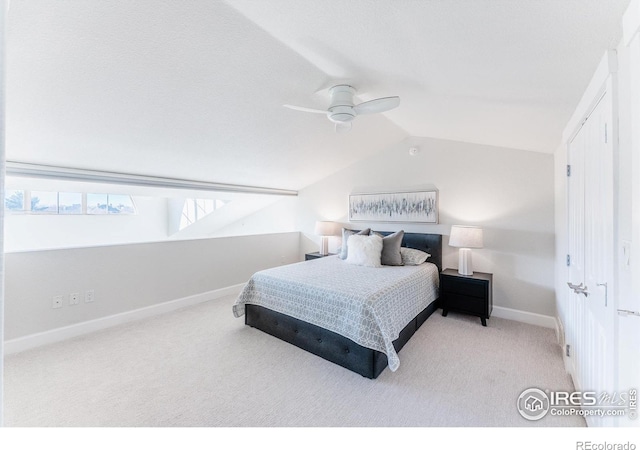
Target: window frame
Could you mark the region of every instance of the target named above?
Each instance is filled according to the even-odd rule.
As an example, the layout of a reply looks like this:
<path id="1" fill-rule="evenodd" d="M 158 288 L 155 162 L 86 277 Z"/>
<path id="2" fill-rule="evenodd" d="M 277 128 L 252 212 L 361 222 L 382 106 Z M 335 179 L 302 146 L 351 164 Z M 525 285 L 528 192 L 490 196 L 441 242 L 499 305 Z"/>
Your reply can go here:
<path id="1" fill-rule="evenodd" d="M 88 212 L 88 195 L 94 193 L 90 192 L 66 191 L 52 191 L 21 189 L 6 189 L 3 207 L 6 215 L 22 215 L 45 216 L 64 216 L 68 217 L 73 216 L 129 216 L 138 214 L 138 210 L 135 199 L 129 194 L 99 194 L 106 195 L 107 201 L 107 206 L 105 214 L 94 214 Z M 56 194 L 56 211 L 34 211 L 32 203 L 33 192 L 47 192 Z M 60 213 L 60 193 L 77 194 L 81 194 L 81 213 Z M 126 196 L 129 198 L 133 212 L 123 212 L 113 213 L 109 212 L 109 195 Z M 23 194 L 23 209 L 19 210 L 7 208 L 7 192 L 19 192 L 20 190 Z"/>

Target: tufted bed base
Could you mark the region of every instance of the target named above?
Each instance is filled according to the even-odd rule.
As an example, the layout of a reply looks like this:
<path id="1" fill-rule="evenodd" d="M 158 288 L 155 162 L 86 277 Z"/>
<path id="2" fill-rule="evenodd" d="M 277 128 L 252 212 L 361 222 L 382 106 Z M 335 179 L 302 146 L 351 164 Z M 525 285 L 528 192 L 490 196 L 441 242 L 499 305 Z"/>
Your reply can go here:
<path id="1" fill-rule="evenodd" d="M 257 305 L 246 304 L 245 324 L 269 334 L 368 378 L 373 379 L 377 378 L 388 365 L 387 356 L 381 352 L 360 346 L 353 341 L 336 333 L 292 317 Z M 393 343 L 396 351 L 400 350 L 426 320 L 438 307 L 438 300 L 435 300 L 404 327 L 399 336 Z"/>
<path id="2" fill-rule="evenodd" d="M 388 365 L 387 356 L 381 352 L 361 346 L 350 339 L 338 334 L 301 320 L 254 304 L 245 304 L 245 324 L 267 333 L 370 379 L 376 379 Z M 437 266 L 440 272 L 442 268 L 442 236 L 435 234 L 413 233 L 405 233 L 401 246 L 422 250 L 430 254 L 429 261 Z M 427 319 L 439 306 L 439 302 L 437 298 L 402 329 L 398 338 L 392 342 L 397 353 Z M 383 235 L 388 235 L 393 232 L 378 232 Z"/>

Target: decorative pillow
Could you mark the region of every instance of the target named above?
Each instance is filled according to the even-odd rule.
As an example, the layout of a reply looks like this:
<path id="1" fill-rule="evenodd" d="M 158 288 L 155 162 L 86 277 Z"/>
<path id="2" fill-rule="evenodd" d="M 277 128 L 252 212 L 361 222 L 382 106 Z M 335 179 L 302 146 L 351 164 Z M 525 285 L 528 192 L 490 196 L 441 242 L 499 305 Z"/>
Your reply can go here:
<path id="1" fill-rule="evenodd" d="M 363 235 L 352 235 L 349 239 L 349 244 L 348 255 L 345 262 L 351 264 L 372 267 L 381 267 L 381 257 L 383 246 L 382 238 L 378 235 L 367 236 Z"/>
<path id="2" fill-rule="evenodd" d="M 401 247 L 400 251 L 402 259 L 404 265 L 419 265 L 425 262 L 431 255 L 425 252 L 415 249 L 405 247 Z"/>
<path id="3" fill-rule="evenodd" d="M 370 235 L 370 229 L 368 228 L 358 232 L 344 228 L 342 230 L 342 245 L 339 251 L 339 258 L 345 260 L 348 255 L 348 241 L 350 236 L 357 235 Z"/>
<path id="4" fill-rule="evenodd" d="M 371 234 L 375 234 L 382 237 L 383 241 L 383 246 L 381 258 L 381 265 L 399 266 L 404 265 L 402 259 L 401 253 L 400 251 L 402 242 L 404 235 L 404 231 L 402 230 L 386 236 L 383 236 L 376 232 L 372 231 Z"/>

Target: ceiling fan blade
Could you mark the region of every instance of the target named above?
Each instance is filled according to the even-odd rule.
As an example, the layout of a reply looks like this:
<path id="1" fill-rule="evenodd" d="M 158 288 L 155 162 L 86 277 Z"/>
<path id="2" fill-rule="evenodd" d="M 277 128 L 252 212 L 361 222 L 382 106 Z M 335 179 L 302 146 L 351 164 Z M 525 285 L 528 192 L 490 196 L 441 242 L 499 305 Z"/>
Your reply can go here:
<path id="1" fill-rule="evenodd" d="M 397 95 L 393 97 L 388 97 L 380 98 L 369 101 L 364 102 L 359 104 L 354 107 L 355 112 L 359 115 L 362 114 L 379 113 L 384 112 L 397 107 L 400 103 L 400 99 Z"/>
<path id="2" fill-rule="evenodd" d="M 303 107 L 292 105 L 285 104 L 284 107 L 294 110 L 306 112 L 315 113 L 327 114 L 327 110 L 321 110 Z"/>
<path id="3" fill-rule="evenodd" d="M 352 126 L 352 122 L 342 122 L 340 123 L 336 123 L 335 125 L 335 129 L 336 133 L 345 133 L 351 130 Z"/>

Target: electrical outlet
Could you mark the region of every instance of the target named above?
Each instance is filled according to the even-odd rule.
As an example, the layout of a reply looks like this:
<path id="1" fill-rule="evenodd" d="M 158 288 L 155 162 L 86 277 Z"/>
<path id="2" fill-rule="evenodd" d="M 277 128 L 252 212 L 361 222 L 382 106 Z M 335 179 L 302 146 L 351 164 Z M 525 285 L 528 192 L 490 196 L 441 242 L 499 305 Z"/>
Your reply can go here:
<path id="1" fill-rule="evenodd" d="M 87 290 L 85 293 L 85 303 L 89 303 L 94 301 L 95 297 L 95 295 L 94 290 Z"/>
<path id="2" fill-rule="evenodd" d="M 53 297 L 52 302 L 52 308 L 56 309 L 57 308 L 62 308 L 63 304 L 63 296 L 61 295 L 57 295 Z"/>
<path id="3" fill-rule="evenodd" d="M 69 304 L 71 305 L 75 305 L 79 304 L 80 293 L 71 293 L 70 295 Z"/>

